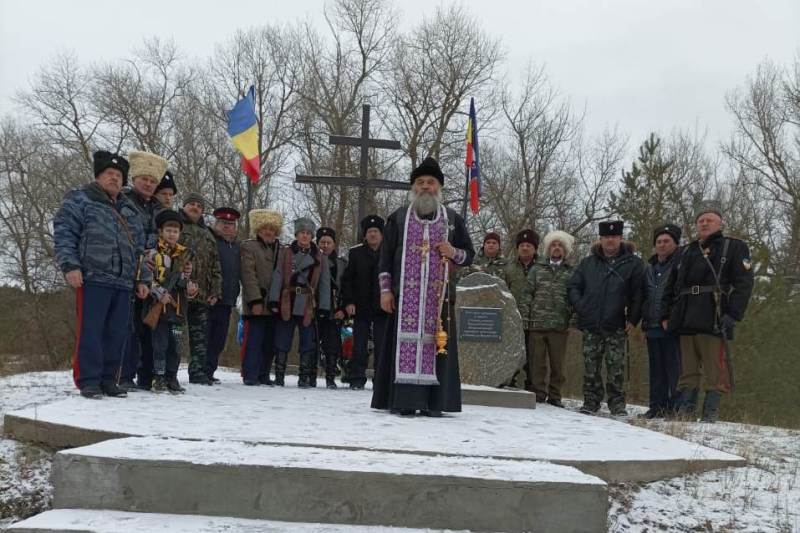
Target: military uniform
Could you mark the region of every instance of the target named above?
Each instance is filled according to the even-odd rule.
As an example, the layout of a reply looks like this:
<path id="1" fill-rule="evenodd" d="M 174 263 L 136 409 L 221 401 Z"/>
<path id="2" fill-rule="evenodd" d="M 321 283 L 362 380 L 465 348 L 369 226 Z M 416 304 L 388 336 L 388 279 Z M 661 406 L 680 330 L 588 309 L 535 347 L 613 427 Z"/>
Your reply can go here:
<path id="1" fill-rule="evenodd" d="M 632 246 L 623 242 L 617 255 L 610 258 L 605 256 L 599 243 L 595 244 L 590 255 L 581 261 L 568 284 L 568 292 L 570 303 L 578 314 L 578 326 L 583 332 L 583 350 L 585 370 L 583 390 L 584 400 L 582 411 L 592 413 L 598 411 L 604 398 L 602 366 L 605 359 L 607 378 L 605 390 L 608 406 L 613 415 L 627 414 L 624 386 L 626 323 L 637 325 L 641 318 L 644 264 L 640 258 L 633 254 Z M 600 235 L 622 235 L 622 221 L 600 223 Z"/>
<path id="2" fill-rule="evenodd" d="M 706 392 L 704 403 L 704 419 L 715 420 L 721 395 L 731 389 L 723 341 L 723 333 L 729 341 L 733 339 L 733 325 L 743 318 L 752 292 L 754 280 L 748 247 L 742 240 L 724 236 L 721 231 L 711 235 L 704 241 L 695 240 L 685 247 L 678 263 L 671 273 L 663 294 L 662 319 L 668 319 L 668 331 L 680 334 L 682 372 L 678 385 L 680 395 L 678 407 L 682 414 L 692 415 L 696 408 L 699 391 L 701 384 Z M 714 277 L 719 276 L 719 285 Z"/>
<path id="3" fill-rule="evenodd" d="M 535 263 L 535 259 L 531 261 L 528 265 L 523 264 L 518 258 L 508 265 L 504 273 L 503 278 L 515 299 L 519 311 L 522 318 L 523 329 L 523 333 L 525 341 L 526 359 L 522 369 L 526 373 L 525 384 L 525 389 L 532 389 L 532 384 L 531 379 L 532 375 L 528 361 L 530 357 L 530 330 L 531 326 L 530 319 L 530 310 L 532 293 L 528 276 Z M 511 386 L 516 386 L 516 382 L 519 372 L 518 370 L 508 384 Z"/>
<path id="4" fill-rule="evenodd" d="M 567 294 L 567 284 L 573 275 L 573 267 L 564 261 L 554 262 L 547 259 L 535 264 L 529 275 L 532 294 L 530 308 L 530 341 L 531 349 L 528 362 L 532 372 L 532 385 L 538 401 L 548 401 L 555 405 L 560 405 L 561 397 L 561 388 L 565 381 L 563 369 L 567 342 L 567 331 L 572 313 Z"/>
<path id="5" fill-rule="evenodd" d="M 489 257 L 485 256 L 483 248 L 480 249 L 476 255 L 473 263 L 471 266 L 471 271 L 481 271 L 497 277 L 504 278 L 504 274 L 509 264 L 508 260 L 500 254 L 494 257 Z"/>
<path id="6" fill-rule="evenodd" d="M 189 369 L 190 383 L 210 384 L 206 371 L 207 358 L 209 305 L 206 301 L 211 297 L 221 297 L 222 277 L 216 240 L 202 218 L 195 223 L 181 209 L 181 215 L 184 226 L 179 242 L 190 249 L 193 255 L 191 280 L 198 284 L 198 295 L 189 303 L 188 316 L 188 329 L 190 354 Z"/>

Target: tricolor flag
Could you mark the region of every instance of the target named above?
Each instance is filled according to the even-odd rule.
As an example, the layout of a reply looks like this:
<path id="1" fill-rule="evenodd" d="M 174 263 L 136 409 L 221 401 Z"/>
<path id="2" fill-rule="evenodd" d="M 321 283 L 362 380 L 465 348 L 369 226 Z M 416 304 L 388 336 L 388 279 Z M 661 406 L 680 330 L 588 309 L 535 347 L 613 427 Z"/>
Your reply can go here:
<path id="1" fill-rule="evenodd" d="M 466 143 L 466 158 L 465 163 L 468 181 L 470 208 L 473 214 L 477 214 L 480 206 L 481 186 L 477 126 L 474 99 L 471 97 L 469 117 L 467 126 Z"/>
<path id="2" fill-rule="evenodd" d="M 233 108 L 227 112 L 228 120 L 228 132 L 234 146 L 242 155 L 242 169 L 254 185 L 258 182 L 260 175 L 260 160 L 258 138 L 258 126 L 255 105 L 254 86 L 251 86 L 246 96 L 237 102 Z"/>

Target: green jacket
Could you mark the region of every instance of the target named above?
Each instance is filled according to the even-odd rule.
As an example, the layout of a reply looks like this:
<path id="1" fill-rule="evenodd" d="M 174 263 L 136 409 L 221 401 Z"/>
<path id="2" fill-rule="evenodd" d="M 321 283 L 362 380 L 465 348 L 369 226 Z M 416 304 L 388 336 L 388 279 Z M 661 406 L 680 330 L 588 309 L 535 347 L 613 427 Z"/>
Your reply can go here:
<path id="1" fill-rule="evenodd" d="M 473 271 L 481 271 L 497 277 L 503 278 L 509 263 L 508 260 L 501 255 L 493 258 L 489 258 L 484 255 L 483 248 L 475 255 L 472 266 Z"/>
<path id="2" fill-rule="evenodd" d="M 564 261 L 558 266 L 551 265 L 548 259 L 536 263 L 529 273 L 529 279 L 532 291 L 530 317 L 531 329 L 535 331 L 565 331 L 569 326 L 572 310 L 568 297 L 567 285 L 573 274 L 573 267 Z"/>
<path id="3" fill-rule="evenodd" d="M 191 278 L 198 286 L 198 296 L 192 301 L 204 303 L 210 296 L 220 297 L 222 290 L 222 276 L 216 240 L 201 218 L 198 223 L 192 222 L 181 209 L 181 216 L 184 224 L 179 243 L 190 248 L 192 255 L 192 271 Z"/>
<path id="4" fill-rule="evenodd" d="M 532 265 L 527 273 L 519 259 L 515 259 L 509 262 L 504 272 L 503 278 L 515 299 L 523 322 L 523 328 L 528 331 L 531 327 L 531 301 L 532 291 L 529 274 L 533 269 Z"/>

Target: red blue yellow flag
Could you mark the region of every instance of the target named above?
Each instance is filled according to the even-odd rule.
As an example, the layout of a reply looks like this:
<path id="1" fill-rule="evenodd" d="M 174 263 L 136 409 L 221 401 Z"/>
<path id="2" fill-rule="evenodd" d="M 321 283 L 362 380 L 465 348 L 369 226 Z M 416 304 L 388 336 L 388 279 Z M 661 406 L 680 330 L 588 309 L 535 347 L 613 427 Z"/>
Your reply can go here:
<path id="1" fill-rule="evenodd" d="M 258 182 L 260 175 L 260 152 L 258 140 L 258 125 L 255 106 L 254 86 L 251 86 L 246 96 L 237 102 L 233 108 L 227 112 L 228 120 L 228 132 L 234 146 L 242 154 L 242 169 L 254 185 Z"/>
<path id="2" fill-rule="evenodd" d="M 465 164 L 467 173 L 469 188 L 469 196 L 470 208 L 473 214 L 477 214 L 480 207 L 481 185 L 477 126 L 474 99 L 471 97 L 469 117 L 467 126 L 466 143 L 466 157 Z"/>

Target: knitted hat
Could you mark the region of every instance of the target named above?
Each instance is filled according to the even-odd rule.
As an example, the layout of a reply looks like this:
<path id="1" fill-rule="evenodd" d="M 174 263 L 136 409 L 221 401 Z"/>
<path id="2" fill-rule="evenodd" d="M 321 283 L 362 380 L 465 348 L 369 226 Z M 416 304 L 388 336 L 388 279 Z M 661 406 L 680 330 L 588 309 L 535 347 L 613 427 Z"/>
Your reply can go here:
<path id="1" fill-rule="evenodd" d="M 600 222 L 598 226 L 599 228 L 599 236 L 608 236 L 623 235 L 624 222 L 620 220 L 614 220 L 612 221 L 608 221 Z"/>
<path id="2" fill-rule="evenodd" d="M 526 242 L 533 245 L 534 247 L 538 249 L 540 241 L 540 235 L 535 231 L 530 229 L 526 229 L 519 232 L 516 236 L 515 243 L 516 247 L 519 247 L 519 245 Z"/>
<path id="3" fill-rule="evenodd" d="M 199 193 L 194 192 L 190 192 L 185 196 L 183 201 L 182 206 L 192 202 L 200 204 L 205 209 L 205 200 L 203 196 Z"/>
<path id="4" fill-rule="evenodd" d="M 433 157 L 427 157 L 419 166 L 412 170 L 410 177 L 411 184 L 415 181 L 418 176 L 430 176 L 434 177 L 439 181 L 441 185 L 444 185 L 444 176 L 438 163 Z"/>
<path id="5" fill-rule="evenodd" d="M 127 180 L 129 168 L 129 163 L 125 158 L 115 153 L 111 153 L 107 151 L 96 151 L 93 155 L 93 161 L 94 175 L 96 179 L 105 169 L 114 168 L 120 171 L 123 176 L 122 182 L 123 186 L 127 184 Z"/>
<path id="6" fill-rule="evenodd" d="M 316 226 L 314 222 L 310 219 L 306 217 L 302 217 L 294 220 L 294 235 L 297 235 L 301 231 L 305 230 L 311 232 L 312 234 L 315 232 Z"/>

